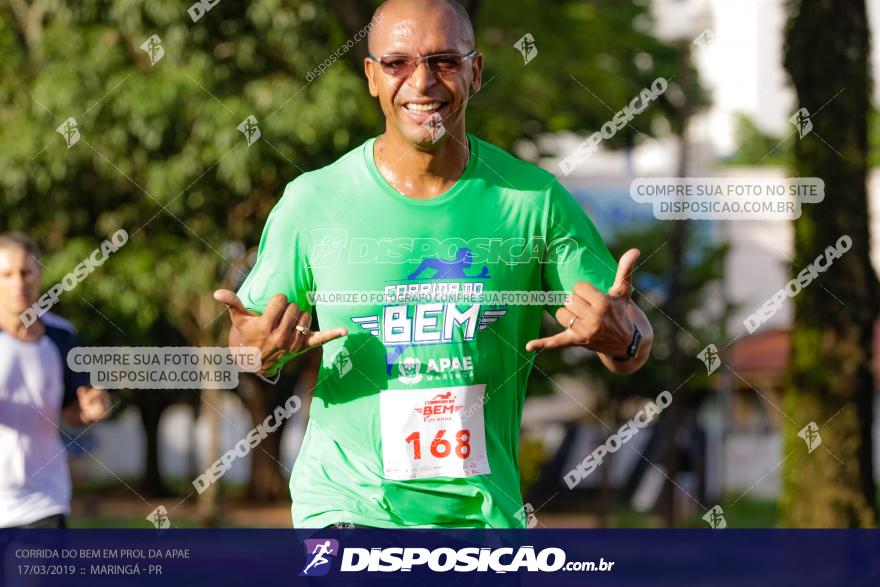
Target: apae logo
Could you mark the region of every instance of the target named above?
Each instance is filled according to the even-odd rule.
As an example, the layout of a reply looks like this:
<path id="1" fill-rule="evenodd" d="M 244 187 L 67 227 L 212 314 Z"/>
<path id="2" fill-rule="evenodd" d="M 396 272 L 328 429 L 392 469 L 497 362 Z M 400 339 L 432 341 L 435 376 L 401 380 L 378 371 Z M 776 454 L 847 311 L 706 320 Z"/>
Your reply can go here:
<path id="1" fill-rule="evenodd" d="M 423 376 L 420 371 L 421 365 L 421 361 L 416 358 L 408 357 L 398 363 L 398 367 L 400 374 L 398 378 L 402 383 L 413 385 L 422 380 Z"/>
<path id="2" fill-rule="evenodd" d="M 396 363 L 400 374 L 398 380 L 405 384 L 414 385 L 424 379 L 429 382 L 442 382 L 459 381 L 473 378 L 474 371 L 472 356 L 462 357 L 441 357 L 428 359 L 424 374 L 420 371 L 422 363 L 419 359 L 408 357 Z"/>

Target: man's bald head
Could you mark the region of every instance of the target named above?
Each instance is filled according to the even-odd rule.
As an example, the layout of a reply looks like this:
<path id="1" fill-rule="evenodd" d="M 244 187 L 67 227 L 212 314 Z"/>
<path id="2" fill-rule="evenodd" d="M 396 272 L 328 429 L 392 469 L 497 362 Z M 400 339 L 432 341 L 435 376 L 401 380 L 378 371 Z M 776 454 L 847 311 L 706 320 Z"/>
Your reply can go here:
<path id="1" fill-rule="evenodd" d="M 406 18 L 412 15 L 427 16 L 431 14 L 442 15 L 453 19 L 460 36 L 460 41 L 464 46 L 463 50 L 467 52 L 475 48 L 475 34 L 468 12 L 457 0 L 386 0 L 376 10 L 373 15 L 368 36 L 368 45 L 370 53 L 376 55 L 375 39 L 379 37 L 381 28 L 391 26 L 401 18 Z"/>
<path id="2" fill-rule="evenodd" d="M 473 30 L 467 12 L 456 0 L 387 0 L 377 10 L 374 16 L 369 39 L 370 56 L 364 60 L 364 69 L 371 95 L 379 99 L 386 123 L 386 131 L 405 143 L 423 150 L 441 149 L 451 135 L 466 142 L 465 113 L 470 94 L 480 91 L 483 62 L 482 55 L 475 51 Z M 411 57 L 424 57 L 443 54 L 459 56 L 420 61 L 413 68 L 411 60 L 402 73 L 376 60 L 387 55 L 399 55 Z M 438 141 L 431 129 L 441 123 L 445 132 Z"/>

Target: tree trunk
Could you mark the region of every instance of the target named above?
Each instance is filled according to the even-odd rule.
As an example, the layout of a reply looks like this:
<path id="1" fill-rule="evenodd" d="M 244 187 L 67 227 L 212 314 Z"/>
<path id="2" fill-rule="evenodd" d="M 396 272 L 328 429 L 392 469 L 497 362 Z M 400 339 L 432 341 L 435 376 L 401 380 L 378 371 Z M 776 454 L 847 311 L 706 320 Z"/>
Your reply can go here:
<path id="1" fill-rule="evenodd" d="M 283 498 L 287 491 L 286 480 L 283 476 L 280 463 L 280 454 L 281 440 L 285 423 L 274 432 L 269 434 L 251 453 L 251 472 L 247 489 L 248 502 L 272 502 Z M 254 376 L 242 374 L 240 382 L 240 390 L 243 403 L 250 415 L 253 426 L 257 426 L 280 405 L 286 401 L 286 397 L 279 399 L 280 394 L 275 392 L 273 385 L 265 383 Z"/>
<path id="2" fill-rule="evenodd" d="M 666 305 L 666 314 L 669 324 L 668 390 L 679 389 L 683 380 L 683 352 L 681 342 L 681 329 L 687 325 L 687 315 L 684 298 L 683 283 L 688 269 L 685 262 L 688 237 L 688 220 L 673 220 L 670 242 L 671 263 L 668 301 Z M 676 494 L 679 490 L 675 484 L 679 469 L 677 436 L 681 420 L 681 397 L 685 392 L 681 388 L 679 398 L 675 398 L 665 413 L 664 438 L 664 462 L 667 479 L 662 496 L 662 511 L 665 525 L 670 528 L 678 526 L 679 516 L 676 510 Z M 679 82 L 684 98 L 677 111 L 679 142 L 677 173 L 680 178 L 686 178 L 689 172 L 688 131 L 691 109 L 689 99 L 690 79 L 690 42 L 681 42 L 679 50 Z"/>
<path id="3" fill-rule="evenodd" d="M 204 389 L 201 393 L 202 408 L 201 413 L 208 421 L 208 449 L 206 463 L 200 468 L 204 469 L 219 458 L 221 445 L 220 432 L 220 416 L 218 410 L 222 410 L 221 401 L 223 392 L 215 389 Z M 199 516 L 201 525 L 206 528 L 218 527 L 220 521 L 219 504 L 220 481 L 212 483 L 204 492 L 198 495 L 199 507 Z"/>
<path id="4" fill-rule="evenodd" d="M 825 184 L 825 200 L 821 203 L 804 205 L 802 215 L 795 223 L 795 275 L 847 234 L 853 246 L 794 299 L 794 319 L 784 401 L 784 486 L 781 500 L 783 524 L 796 527 L 867 527 L 877 525 L 875 484 L 872 466 L 871 430 L 873 410 L 872 338 L 878 307 L 876 276 L 869 260 L 868 203 L 866 189 L 867 147 L 867 116 L 869 109 L 870 81 L 868 69 L 869 37 L 864 0 L 789 2 L 790 14 L 786 29 L 785 65 L 797 93 L 797 108 L 807 108 L 813 128 L 795 141 L 795 176 L 821 178 Z M 810 452 L 799 432 L 813 422 L 819 435 Z"/>
<path id="5" fill-rule="evenodd" d="M 309 352 L 296 359 L 294 366 L 285 371 L 277 385 L 268 384 L 251 375 L 243 375 L 241 379 L 240 391 L 243 402 L 250 414 L 253 426 L 257 426 L 278 407 L 285 404 L 298 387 L 302 403 L 299 410 L 306 415 L 315 388 L 323 349 L 318 349 Z M 281 463 L 281 442 L 285 428 L 294 417 L 303 417 L 295 415 L 283 422 L 279 428 L 268 435 L 260 445 L 251 452 L 251 473 L 248 484 L 247 497 L 249 501 L 273 502 L 286 498 L 291 471 L 285 469 Z"/>
<path id="6" fill-rule="evenodd" d="M 137 404 L 145 436 L 145 467 L 140 486 L 142 491 L 149 496 L 164 497 L 173 494 L 164 482 L 161 475 L 158 442 L 158 430 L 161 417 L 168 404 L 164 397 L 160 396 L 158 391 L 154 394 L 138 398 Z"/>

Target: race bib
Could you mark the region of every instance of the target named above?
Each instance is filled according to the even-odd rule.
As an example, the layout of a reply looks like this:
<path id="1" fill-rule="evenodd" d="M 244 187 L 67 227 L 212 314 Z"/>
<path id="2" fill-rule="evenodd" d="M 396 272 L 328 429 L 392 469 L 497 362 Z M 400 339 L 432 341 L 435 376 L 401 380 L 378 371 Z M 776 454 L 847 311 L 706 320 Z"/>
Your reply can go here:
<path id="1" fill-rule="evenodd" d="M 484 401 L 485 385 L 474 385 L 403 390 L 383 390 L 380 396 L 384 478 L 399 480 L 434 477 L 466 477 L 491 473 L 486 448 L 484 417 Z"/>

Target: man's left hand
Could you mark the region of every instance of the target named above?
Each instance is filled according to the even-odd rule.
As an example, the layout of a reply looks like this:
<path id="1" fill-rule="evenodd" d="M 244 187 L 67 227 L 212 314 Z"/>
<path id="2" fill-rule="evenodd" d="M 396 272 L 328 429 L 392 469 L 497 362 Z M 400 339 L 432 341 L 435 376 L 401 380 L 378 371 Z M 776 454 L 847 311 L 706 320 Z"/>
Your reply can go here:
<path id="1" fill-rule="evenodd" d="M 632 273 L 641 252 L 637 249 L 629 249 L 620 259 L 614 283 L 606 295 L 588 282 L 577 282 L 574 286 L 574 291 L 556 313 L 556 319 L 567 330 L 552 336 L 529 341 L 526 346 L 527 351 L 578 346 L 612 357 L 626 357 L 635 332 L 635 326 L 628 316 L 628 307 L 631 303 Z"/>

